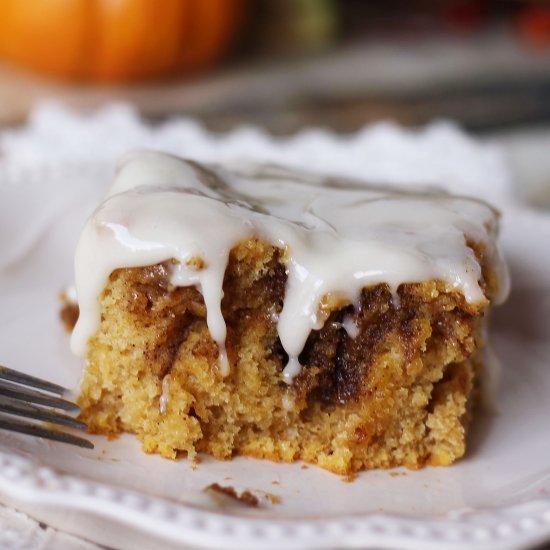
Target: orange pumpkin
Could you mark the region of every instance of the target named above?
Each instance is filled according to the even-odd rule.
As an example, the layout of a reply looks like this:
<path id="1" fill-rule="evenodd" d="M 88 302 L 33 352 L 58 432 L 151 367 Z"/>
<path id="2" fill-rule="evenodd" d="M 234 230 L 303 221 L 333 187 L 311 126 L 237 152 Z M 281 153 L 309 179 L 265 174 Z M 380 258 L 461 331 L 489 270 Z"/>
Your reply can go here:
<path id="1" fill-rule="evenodd" d="M 153 78 L 172 74 L 196 71 L 213 63 L 225 52 L 236 34 L 243 17 L 245 0 L 0 0 L 0 52 L 9 59 L 40 72 L 72 78 L 123 81 Z"/>

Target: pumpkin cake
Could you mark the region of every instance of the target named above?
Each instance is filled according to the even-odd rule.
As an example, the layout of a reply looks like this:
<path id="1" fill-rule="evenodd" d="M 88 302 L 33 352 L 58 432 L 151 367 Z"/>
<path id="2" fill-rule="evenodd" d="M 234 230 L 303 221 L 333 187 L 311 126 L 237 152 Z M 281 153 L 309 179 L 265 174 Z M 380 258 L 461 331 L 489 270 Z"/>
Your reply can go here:
<path id="1" fill-rule="evenodd" d="M 170 458 L 208 453 L 221 460 L 241 455 L 288 462 L 300 459 L 343 475 L 378 467 L 448 465 L 464 454 L 466 434 L 481 379 L 486 317 L 491 305 L 506 298 L 507 273 L 495 244 L 499 215 L 485 202 L 428 190 L 371 185 L 343 178 L 323 178 L 274 166 L 207 165 L 153 152 L 138 152 L 124 158 L 106 198 L 86 223 L 76 253 L 76 286 L 80 313 L 71 340 L 73 350 L 87 360 L 78 404 L 92 432 L 106 434 L 133 433 L 142 441 L 144 450 Z"/>

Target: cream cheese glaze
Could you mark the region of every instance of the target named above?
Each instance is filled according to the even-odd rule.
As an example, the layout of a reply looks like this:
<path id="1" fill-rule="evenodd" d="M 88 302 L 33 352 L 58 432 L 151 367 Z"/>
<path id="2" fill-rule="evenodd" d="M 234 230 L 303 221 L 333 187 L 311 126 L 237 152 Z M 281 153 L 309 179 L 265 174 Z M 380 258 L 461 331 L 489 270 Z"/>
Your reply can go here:
<path id="1" fill-rule="evenodd" d="M 219 368 L 225 376 L 230 368 L 225 351 L 226 326 L 221 312 L 222 284 L 230 250 L 241 240 L 258 237 L 284 249 L 288 277 L 283 308 L 277 320 L 278 333 L 289 360 L 282 377 L 289 383 L 300 370 L 299 356 L 311 331 L 322 327 L 324 320 L 320 307 L 325 296 L 355 304 L 363 287 L 385 282 L 395 294 L 400 283 L 440 279 L 461 293 L 469 303 L 487 303 L 480 285 L 482 274 L 474 253 L 466 244 L 466 239 L 483 243 L 499 276 L 499 302 L 505 298 L 509 287 L 506 267 L 495 243 L 498 215 L 490 206 L 479 200 L 452 196 L 430 189 L 395 188 L 388 185 L 375 186 L 352 180 L 318 177 L 273 166 L 246 165 L 222 166 L 206 165 L 155 152 L 143 151 L 129 154 L 121 161 L 114 181 L 104 201 L 86 223 L 77 248 L 75 262 L 75 279 L 80 315 L 70 343 L 75 354 L 85 356 L 88 339 L 96 332 L 100 321 L 100 296 L 110 274 L 118 268 L 146 266 L 175 259 L 170 281 L 177 286 L 195 286 L 204 296 L 209 331 L 219 347 Z M 204 266 L 197 270 L 195 258 L 202 258 Z M 353 335 L 353 325 L 346 328 Z"/>

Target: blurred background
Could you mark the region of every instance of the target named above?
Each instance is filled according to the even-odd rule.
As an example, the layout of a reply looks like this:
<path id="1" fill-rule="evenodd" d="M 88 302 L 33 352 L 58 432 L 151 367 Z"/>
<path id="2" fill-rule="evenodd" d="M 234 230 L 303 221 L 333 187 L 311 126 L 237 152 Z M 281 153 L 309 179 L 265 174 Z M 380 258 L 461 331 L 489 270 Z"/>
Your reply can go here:
<path id="1" fill-rule="evenodd" d="M 181 114 L 195 116 L 213 130 L 227 130 L 243 123 L 253 123 L 277 134 L 286 134 L 307 126 L 324 126 L 339 132 L 351 132 L 370 122 L 388 118 L 412 127 L 437 118 L 451 118 L 475 133 L 550 125 L 550 1 L 491 0 L 195 0 L 0 0 L 0 125 L 19 125 L 38 101 L 53 97 L 79 109 L 90 109 L 116 99 L 133 103 L 145 117 L 154 121 Z"/>
<path id="2" fill-rule="evenodd" d="M 117 100 L 132 104 L 145 120 L 155 124 L 176 116 L 193 116 L 213 131 L 225 131 L 250 123 L 277 135 L 287 135 L 314 126 L 345 134 L 385 119 L 413 128 L 435 120 L 450 119 L 482 139 L 493 140 L 502 145 L 521 192 L 531 204 L 550 209 L 550 0 L 13 0 L 0 0 L 0 129 L 22 126 L 36 104 L 52 98 L 84 113 Z"/>

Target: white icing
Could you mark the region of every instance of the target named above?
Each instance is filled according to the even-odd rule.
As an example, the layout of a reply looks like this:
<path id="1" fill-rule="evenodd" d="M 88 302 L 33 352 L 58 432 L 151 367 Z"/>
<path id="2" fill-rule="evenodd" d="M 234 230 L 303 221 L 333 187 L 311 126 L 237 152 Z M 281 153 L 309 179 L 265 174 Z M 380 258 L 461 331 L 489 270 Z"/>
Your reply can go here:
<path id="1" fill-rule="evenodd" d="M 72 336 L 72 350 L 84 357 L 89 337 L 97 330 L 100 319 L 99 297 L 111 272 L 118 268 L 144 266 L 175 259 L 171 282 L 177 286 L 195 286 L 204 296 L 210 333 L 219 346 L 219 371 L 225 375 L 230 371 L 225 350 L 226 326 L 221 312 L 222 284 L 230 250 L 239 242 L 254 237 L 262 238 L 285 250 L 287 278 L 284 306 L 278 317 L 278 333 L 289 360 L 282 377 L 289 383 L 300 371 L 299 356 L 311 331 L 321 328 L 325 320 L 320 308 L 323 298 L 330 296 L 344 303 L 357 304 L 362 287 L 386 282 L 395 295 L 399 284 L 436 278 L 442 280 L 461 293 L 469 303 L 486 303 L 480 286 L 481 270 L 473 252 L 466 244 L 465 238 L 484 243 L 497 271 L 501 273 L 500 299 L 504 298 L 508 290 L 506 270 L 494 242 L 498 217 L 493 209 L 481 201 L 420 190 L 398 189 L 387 186 L 371 186 L 357 181 L 331 178 L 324 179 L 275 167 L 242 166 L 222 167 L 202 165 L 159 153 L 141 152 L 125 156 L 105 201 L 89 219 L 83 231 L 76 253 L 75 274 L 80 316 Z M 199 270 L 191 260 L 201 258 L 205 265 Z M 351 336 L 354 329 L 347 324 L 346 329 Z"/>
<path id="2" fill-rule="evenodd" d="M 164 415 L 166 413 L 169 397 L 169 374 L 163 377 L 162 384 L 162 391 L 159 402 L 159 407 L 160 413 Z"/>
<path id="3" fill-rule="evenodd" d="M 333 321 L 331 324 L 333 328 L 337 330 L 344 329 L 350 338 L 354 339 L 358 336 L 359 330 L 355 322 L 354 321 L 353 316 L 349 314 L 345 314 L 343 318 L 342 322 L 337 321 Z"/>
<path id="4" fill-rule="evenodd" d="M 282 398 L 282 405 L 284 410 L 287 411 L 292 411 L 295 406 L 295 402 L 293 396 L 289 394 L 285 393 Z"/>
<path id="5" fill-rule="evenodd" d="M 271 305 L 267 313 L 267 317 L 271 322 L 275 324 L 278 323 L 279 315 L 279 314 L 274 304 L 272 305 Z"/>
<path id="6" fill-rule="evenodd" d="M 397 292 L 393 292 L 395 293 L 392 293 L 392 303 L 395 309 L 399 309 L 401 306 L 401 300 L 400 296 Z"/>
<path id="7" fill-rule="evenodd" d="M 343 319 L 342 325 L 344 329 L 350 338 L 354 339 L 358 336 L 359 330 L 356 323 L 355 323 L 352 315 L 346 314 Z"/>

